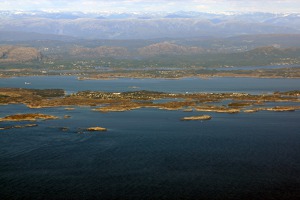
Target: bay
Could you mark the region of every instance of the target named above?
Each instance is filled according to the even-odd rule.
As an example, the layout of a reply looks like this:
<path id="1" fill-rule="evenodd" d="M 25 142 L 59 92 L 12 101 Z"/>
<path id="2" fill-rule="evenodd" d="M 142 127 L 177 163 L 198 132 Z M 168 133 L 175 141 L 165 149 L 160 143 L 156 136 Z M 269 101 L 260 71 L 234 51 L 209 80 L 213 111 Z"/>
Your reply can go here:
<path id="1" fill-rule="evenodd" d="M 39 121 L 37 127 L 20 129 L 0 130 L 0 199 L 145 199 L 298 199 L 300 184 L 300 111 L 276 113 L 264 111 L 255 113 L 241 113 L 235 114 L 196 112 L 168 111 L 156 109 L 142 109 L 125 112 L 107 113 L 92 111 L 92 107 L 74 107 L 76 110 L 66 110 L 62 107 L 54 108 L 30 109 L 23 105 L 1 105 L 0 110 L 0 117 L 17 113 L 41 113 L 54 115 L 62 118 L 57 120 Z M 63 88 L 70 92 L 82 90 L 117 91 L 129 91 L 131 86 L 137 86 L 136 90 L 143 89 L 170 92 L 215 92 L 219 91 L 265 92 L 281 91 L 299 89 L 299 79 L 239 79 L 219 78 L 206 80 L 198 79 L 167 80 L 153 79 L 131 79 L 79 81 L 74 77 L 19 77 L 21 78 L 0 79 L 0 87 Z M 181 117 L 208 114 L 213 118 L 209 121 L 181 121 Z M 84 129 L 93 126 L 101 126 L 107 128 L 108 132 L 88 132 Z M 1 122 L 0 126 L 11 126 L 28 122 Z M 69 115 L 72 117 L 64 120 L 63 115 Z M 25 85 L 25 81 L 32 84 Z M 68 128 L 62 131 L 62 127 Z"/>

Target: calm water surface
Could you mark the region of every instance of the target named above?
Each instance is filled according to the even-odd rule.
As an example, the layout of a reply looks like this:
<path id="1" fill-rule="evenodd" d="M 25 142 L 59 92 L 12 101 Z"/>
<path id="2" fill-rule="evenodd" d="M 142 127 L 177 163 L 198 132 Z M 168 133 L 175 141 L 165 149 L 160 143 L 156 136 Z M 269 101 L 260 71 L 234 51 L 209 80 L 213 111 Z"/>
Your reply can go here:
<path id="1" fill-rule="evenodd" d="M 106 91 L 112 91 L 117 92 L 133 90 L 132 87 L 137 87 L 134 90 L 146 90 L 168 92 L 240 92 L 255 93 L 280 91 L 295 90 L 300 89 L 300 79 L 270 79 L 248 78 L 221 78 L 205 79 L 191 78 L 176 80 L 154 79 L 127 79 L 105 80 L 92 80 L 80 81 L 75 77 L 50 76 L 48 77 L 21 77 L 0 79 L 0 87 L 7 87 L 36 88 L 44 89 L 47 88 L 59 88 L 64 89 L 69 92 L 73 92 L 85 90 Z M 24 85 L 25 81 L 31 83 L 30 85 Z"/>
<path id="2" fill-rule="evenodd" d="M 70 115 L 70 119 L 51 120 L 38 122 L 38 127 L 0 131 L 0 199 L 140 199 L 300 199 L 300 111 L 278 113 L 268 112 L 229 114 L 209 113 L 214 118 L 209 121 L 180 121 L 181 117 L 194 115 L 207 114 L 200 112 L 165 111 L 156 109 L 146 109 L 117 113 L 102 113 L 92 111 L 90 107 L 78 107 L 74 110 L 66 110 L 62 107 L 58 108 L 29 109 L 22 105 L 0 106 L 0 117 L 17 113 L 30 113 L 37 112 L 59 116 Z M 178 92 L 188 89 L 192 91 L 207 91 L 209 87 L 217 91 L 223 89 L 241 91 L 245 88 L 255 91 L 271 92 L 275 88 L 282 90 L 288 89 L 288 84 L 296 84 L 300 80 L 268 79 L 257 80 L 266 84 L 251 83 L 257 87 L 246 86 L 252 79 L 241 79 L 239 88 L 235 79 L 226 81 L 221 79 L 203 80 L 185 79 L 177 88 L 171 81 L 159 80 L 147 80 L 143 82 L 129 79 L 110 81 L 78 81 L 69 76 L 65 81 L 52 77 L 44 79 L 33 77 L 27 87 L 52 88 L 62 88 L 72 91 L 84 89 L 114 91 L 128 90 L 129 86 L 136 85 L 144 89 L 156 90 L 165 87 L 168 92 L 176 88 Z M 23 87 L 25 78 L 0 80 L 1 87 Z M 91 133 L 85 132 L 84 127 L 101 126 L 108 128 L 108 132 Z M 0 126 L 7 126 L 25 123 L 0 122 Z M 289 87 L 299 89 L 299 84 Z M 61 127 L 67 127 L 68 131 L 62 131 Z"/>

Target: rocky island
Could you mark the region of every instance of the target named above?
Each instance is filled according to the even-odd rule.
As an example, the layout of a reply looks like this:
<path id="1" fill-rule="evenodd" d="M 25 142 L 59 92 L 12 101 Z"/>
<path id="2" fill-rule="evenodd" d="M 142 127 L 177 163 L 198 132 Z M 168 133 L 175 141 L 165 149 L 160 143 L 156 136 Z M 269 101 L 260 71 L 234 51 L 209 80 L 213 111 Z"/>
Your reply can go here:
<path id="1" fill-rule="evenodd" d="M 196 116 L 184 117 L 180 120 L 184 121 L 199 120 L 208 120 L 212 119 L 212 117 L 208 115 L 203 115 L 199 116 Z"/>
<path id="2" fill-rule="evenodd" d="M 17 128 L 15 129 L 25 128 L 36 127 L 39 125 L 35 124 L 26 124 L 24 125 L 18 125 L 10 126 L 0 127 L 0 130 L 5 130 L 12 129 Z"/>
<path id="3" fill-rule="evenodd" d="M 1 118 L 0 117 L 0 122 L 7 121 L 12 121 L 10 122 L 17 121 L 30 121 L 45 120 L 54 119 L 58 119 L 58 117 L 50 115 L 43 114 L 37 113 L 31 113 L 27 114 L 19 114 L 11 115 Z"/>
<path id="4" fill-rule="evenodd" d="M 0 105 L 17 104 L 23 104 L 30 108 L 35 108 L 58 107 L 64 106 L 68 109 L 77 106 L 90 106 L 94 111 L 105 112 L 121 112 L 144 108 L 154 108 L 166 110 L 177 110 L 195 112 L 236 113 L 243 112 L 248 113 L 260 111 L 292 111 L 300 109 L 300 91 L 277 92 L 266 94 L 229 93 L 169 93 L 143 90 L 139 91 L 121 92 L 82 91 L 66 95 L 64 90 L 58 89 L 36 90 L 38 89 L 6 88 L 0 88 Z M 4 117 L 0 121 L 36 120 L 39 119 L 56 119 L 55 116 L 44 115 L 35 113 L 36 114 L 22 114 Z M 64 118 L 68 118 L 71 116 L 65 115 Z M 284 101 L 285 105 L 281 106 Z"/>
<path id="5" fill-rule="evenodd" d="M 91 132 L 96 131 L 107 131 L 107 129 L 102 127 L 89 127 L 91 128 L 87 128 L 86 130 Z"/>

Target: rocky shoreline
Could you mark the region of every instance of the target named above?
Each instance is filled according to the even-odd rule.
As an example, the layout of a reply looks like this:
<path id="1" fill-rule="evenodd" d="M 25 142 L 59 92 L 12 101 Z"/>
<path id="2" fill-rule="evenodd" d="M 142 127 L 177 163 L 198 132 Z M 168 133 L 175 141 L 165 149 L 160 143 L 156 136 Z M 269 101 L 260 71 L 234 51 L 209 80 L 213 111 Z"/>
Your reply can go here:
<path id="1" fill-rule="evenodd" d="M 277 92 L 266 94 L 228 93 L 168 93 L 142 90 L 140 91 L 118 92 L 81 91 L 71 94 L 66 95 L 64 91 L 59 89 L 52 89 L 43 90 L 15 88 L 0 88 L 0 105 L 17 104 L 23 104 L 30 108 L 40 108 L 65 107 L 64 110 L 73 111 L 75 106 L 87 106 L 91 107 L 93 111 L 104 112 L 122 112 L 145 108 L 153 108 L 171 111 L 178 110 L 186 112 L 204 112 L 227 113 L 232 114 L 241 112 L 248 113 L 262 111 L 283 112 L 300 110 L 300 91 Z M 35 113 L 29 114 L 18 114 L 1 118 L 0 121 L 29 121 L 53 119 L 57 119 L 59 117 Z M 62 118 L 67 119 L 72 116 L 65 114 Z M 272 102 L 272 107 L 267 104 Z M 220 102 L 226 102 L 222 106 Z"/>
<path id="2" fill-rule="evenodd" d="M 0 122 L 4 122 L 7 121 L 11 122 L 22 121 L 32 121 L 43 120 L 58 119 L 58 117 L 50 115 L 43 114 L 37 113 L 27 113 L 25 114 L 19 114 L 11 115 L 1 118 L 0 117 Z"/>
<path id="3" fill-rule="evenodd" d="M 197 115 L 184 117 L 179 120 L 186 121 L 205 121 L 213 118 L 205 113 L 215 113 L 236 114 L 241 112 L 246 113 L 251 113 L 264 111 L 267 112 L 290 112 L 300 110 L 300 91 L 275 92 L 268 94 L 255 94 L 257 95 L 243 93 L 169 93 L 150 91 L 110 92 L 88 91 L 82 91 L 75 93 L 66 95 L 64 91 L 59 89 L 50 90 L 52 89 L 43 90 L 15 88 L 0 88 L 0 105 L 19 104 L 23 104 L 32 109 L 42 108 L 61 107 L 67 112 L 60 117 L 39 113 L 32 113 L 16 114 L 10 115 L 0 118 L 0 122 L 12 122 L 35 121 L 60 119 L 67 120 L 72 117 L 69 112 L 72 112 L 78 106 L 86 106 L 90 107 L 92 111 L 105 113 L 110 112 L 122 112 L 145 108 L 158 109 L 169 111 L 177 111 L 197 113 L 203 113 L 204 115 Z M 0 126 L 0 130 L 27 128 L 38 126 L 38 124 L 12 125 Z M 95 132 L 100 132 L 107 131 L 107 128 L 96 126 L 83 129 L 81 127 L 78 133 Z M 63 127 L 59 129 L 64 132 L 69 132 L 69 128 Z"/>
<path id="4" fill-rule="evenodd" d="M 59 70 L 55 70 L 50 72 L 42 73 L 41 70 L 29 69 L 22 69 L 0 70 L 0 78 L 6 78 L 28 76 L 76 76 L 79 81 L 90 80 L 112 80 L 121 78 L 150 79 L 172 79 L 195 78 L 203 78 L 203 79 L 219 77 L 233 77 L 246 78 L 244 77 L 253 78 L 300 78 L 300 67 L 292 67 L 288 68 L 283 66 L 282 68 L 274 69 L 257 69 L 254 67 L 250 70 L 238 70 L 233 67 L 232 70 L 221 70 L 224 68 L 214 68 L 214 70 L 207 70 L 200 67 L 195 69 L 186 69 L 186 68 L 170 70 L 166 69 L 165 70 L 157 69 L 145 70 L 143 69 L 129 70 L 125 68 L 116 68 L 111 71 L 107 72 L 101 72 L 94 70 L 88 70 L 76 71 L 68 70 L 68 72 L 63 72 Z"/>

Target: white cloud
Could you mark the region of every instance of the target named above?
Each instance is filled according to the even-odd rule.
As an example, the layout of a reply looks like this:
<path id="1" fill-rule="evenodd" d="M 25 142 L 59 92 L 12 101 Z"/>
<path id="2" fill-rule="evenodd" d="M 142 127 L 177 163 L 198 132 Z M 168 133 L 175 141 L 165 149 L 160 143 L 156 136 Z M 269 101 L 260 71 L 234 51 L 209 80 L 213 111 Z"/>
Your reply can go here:
<path id="1" fill-rule="evenodd" d="M 72 10 L 81 11 L 123 11 L 121 12 L 130 11 L 167 11 L 171 12 L 181 10 L 185 10 L 209 12 L 239 11 L 247 12 L 251 11 L 270 12 L 300 12 L 300 0 L 37 0 L 0 0 L 0 10 L 63 10 L 74 11 Z"/>

